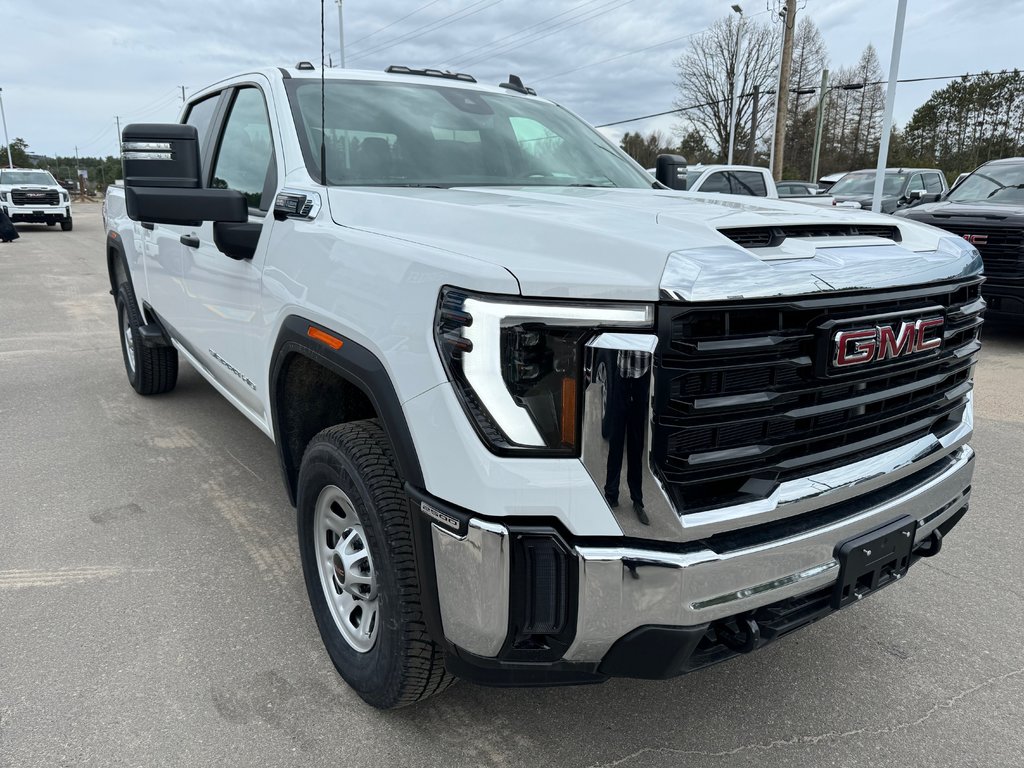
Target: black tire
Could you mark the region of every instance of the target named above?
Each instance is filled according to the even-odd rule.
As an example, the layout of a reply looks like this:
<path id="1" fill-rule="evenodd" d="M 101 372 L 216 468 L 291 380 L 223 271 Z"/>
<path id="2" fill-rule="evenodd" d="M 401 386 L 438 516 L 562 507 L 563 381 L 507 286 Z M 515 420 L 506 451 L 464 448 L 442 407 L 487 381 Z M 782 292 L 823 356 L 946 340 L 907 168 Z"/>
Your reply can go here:
<path id="1" fill-rule="evenodd" d="M 301 461 L 298 482 L 298 536 L 305 581 L 314 617 L 329 655 L 341 676 L 369 704 L 383 710 L 409 705 L 445 690 L 455 679 L 446 670 L 440 648 L 429 637 L 424 621 L 414 555 L 407 497 L 394 464 L 388 438 L 376 420 L 366 420 L 330 427 L 312 438 Z M 372 561 L 377 593 L 376 634 L 371 648 L 359 652 L 344 636 L 328 605 L 316 550 L 320 546 L 316 517 L 317 502 L 326 488 L 328 494 L 340 489 L 349 499 L 358 517 Z"/>
<path id="2" fill-rule="evenodd" d="M 61 221 L 61 230 L 66 232 L 68 231 L 72 231 L 73 227 L 73 221 L 70 217 Z"/>
<path id="3" fill-rule="evenodd" d="M 178 352 L 172 347 L 149 347 L 142 345 L 138 329 L 144 323 L 129 283 L 125 282 L 120 285 L 117 295 L 116 304 L 118 316 L 119 337 L 126 373 L 133 388 L 141 395 L 151 395 L 160 394 L 170 391 L 175 387 L 178 369 Z"/>
<path id="4" fill-rule="evenodd" d="M 46 224 L 48 227 L 52 227 L 56 225 L 58 223 L 55 221 L 47 221 Z"/>

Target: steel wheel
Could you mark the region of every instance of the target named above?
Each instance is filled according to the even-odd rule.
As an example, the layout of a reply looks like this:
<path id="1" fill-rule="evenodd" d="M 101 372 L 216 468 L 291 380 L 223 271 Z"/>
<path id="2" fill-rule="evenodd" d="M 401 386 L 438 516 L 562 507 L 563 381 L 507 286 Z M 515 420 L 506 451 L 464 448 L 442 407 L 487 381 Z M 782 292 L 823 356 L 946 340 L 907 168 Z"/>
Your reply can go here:
<path id="1" fill-rule="evenodd" d="M 128 315 L 127 308 L 123 308 L 122 313 L 123 341 L 125 349 L 126 359 L 131 374 L 134 375 L 136 370 L 135 350 L 130 321 Z"/>
<path id="2" fill-rule="evenodd" d="M 315 549 L 321 586 L 332 616 L 343 637 L 354 650 L 363 654 L 372 649 L 377 636 L 379 604 L 375 571 L 362 524 L 349 496 L 337 486 L 327 485 L 320 493 L 315 506 L 314 529 L 316 537 Z"/>

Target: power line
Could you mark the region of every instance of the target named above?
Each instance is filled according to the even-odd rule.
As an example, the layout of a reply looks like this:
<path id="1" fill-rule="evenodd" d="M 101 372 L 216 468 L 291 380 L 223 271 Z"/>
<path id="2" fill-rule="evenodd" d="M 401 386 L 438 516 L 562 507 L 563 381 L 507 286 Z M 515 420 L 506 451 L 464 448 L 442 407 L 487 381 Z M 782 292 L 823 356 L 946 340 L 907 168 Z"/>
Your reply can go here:
<path id="1" fill-rule="evenodd" d="M 487 60 L 498 54 L 504 55 L 512 51 L 568 29 L 630 4 L 636 0 L 626 0 L 610 8 L 606 6 L 601 6 L 583 14 L 575 20 L 566 20 L 543 32 L 531 36 L 510 46 L 499 47 L 499 50 L 492 50 L 485 55 L 476 57 L 459 65 L 464 67 L 468 67 Z"/>
<path id="2" fill-rule="evenodd" d="M 441 1 L 439 0 L 432 0 L 417 8 L 413 11 L 363 37 L 349 43 L 347 47 L 355 46 L 375 35 L 402 22 L 423 10 Z M 333 50 L 331 53 L 337 52 Z"/>
<path id="3" fill-rule="evenodd" d="M 687 111 L 694 109 L 730 102 L 731 97 L 719 100 L 697 104 L 665 111 L 602 124 L 595 125 L 596 128 L 604 128 Z M 969 73 L 947 76 L 936 76 L 899 79 L 897 83 L 908 83 L 981 77 L 986 74 L 995 75 L 1010 74 L 1013 70 L 1002 70 L 998 72 L 980 73 L 973 74 Z M 849 90 L 860 89 L 872 85 L 878 85 L 887 83 L 887 81 L 874 81 L 862 83 L 846 84 L 831 86 L 828 90 Z M 775 90 L 762 92 L 762 94 L 773 94 Z M 751 94 L 740 94 L 741 99 Z"/>
<path id="4" fill-rule="evenodd" d="M 535 83 L 553 79 L 585 69 L 588 69 L 606 63 L 647 51 L 675 42 L 679 42 L 707 32 L 710 28 L 706 28 L 680 37 L 673 38 L 642 48 L 630 51 L 607 58 L 576 67 L 572 69 L 538 78 L 531 78 L 531 83 Z M 749 15 L 748 20 L 767 13 L 767 11 L 763 11 L 756 14 Z"/>
<path id="5" fill-rule="evenodd" d="M 467 6 L 430 23 L 414 29 L 408 33 L 392 39 L 378 46 L 363 51 L 355 55 L 351 60 L 357 60 L 393 47 L 398 44 L 412 40 L 448 25 L 465 19 L 502 2 L 502 0 L 477 0 Z M 484 3 L 488 3 L 478 9 Z"/>
<path id="6" fill-rule="evenodd" d="M 600 0 L 587 0 L 581 4 L 562 12 L 546 18 L 514 32 L 463 52 L 447 60 L 450 64 L 454 65 L 459 61 L 469 57 L 475 54 L 479 51 L 490 48 L 493 46 L 523 34 L 535 28 L 553 20 L 579 10 L 584 6 L 591 5 Z"/>

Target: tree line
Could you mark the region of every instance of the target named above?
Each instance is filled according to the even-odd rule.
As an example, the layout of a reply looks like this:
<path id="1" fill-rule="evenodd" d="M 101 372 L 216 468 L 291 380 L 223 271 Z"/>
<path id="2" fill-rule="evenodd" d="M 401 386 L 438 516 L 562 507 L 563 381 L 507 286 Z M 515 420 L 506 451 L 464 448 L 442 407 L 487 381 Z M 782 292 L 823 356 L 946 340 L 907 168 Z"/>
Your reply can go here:
<path id="1" fill-rule="evenodd" d="M 645 167 L 651 167 L 660 152 L 680 153 L 692 163 L 726 162 L 734 82 L 739 87 L 734 162 L 767 166 L 774 119 L 774 96 L 782 35 L 773 22 L 744 22 L 742 49 L 737 63 L 738 19 L 730 14 L 693 39 L 689 48 L 676 60 L 677 96 L 675 103 L 681 117 L 669 138 L 658 131 L 646 134 L 626 132 L 620 146 Z M 783 178 L 806 179 L 810 177 L 822 71 L 830 68 L 824 111 L 818 176 L 876 166 L 886 92 L 878 52 L 869 43 L 855 65 L 829 68 L 828 52 L 820 31 L 809 17 L 802 18 L 795 30 Z M 942 168 L 950 179 L 992 158 L 1024 154 L 1024 76 L 1017 69 L 1009 73 L 983 74 L 954 81 L 934 92 L 904 127 L 894 126 L 889 153 L 889 166 L 917 165 Z"/>

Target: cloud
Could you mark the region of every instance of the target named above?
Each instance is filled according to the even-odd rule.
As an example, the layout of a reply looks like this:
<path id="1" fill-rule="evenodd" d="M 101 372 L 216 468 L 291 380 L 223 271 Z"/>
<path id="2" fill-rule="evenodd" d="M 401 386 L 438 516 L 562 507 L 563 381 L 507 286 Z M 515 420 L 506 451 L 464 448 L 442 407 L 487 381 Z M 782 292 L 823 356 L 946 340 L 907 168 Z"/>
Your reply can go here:
<path id="1" fill-rule="evenodd" d="M 262 0 L 237 0 L 229 6 L 196 0 L 107 0 L 102 5 L 53 0 L 45 3 L 18 3 L 14 34 L 4 34 L 3 95 L 10 135 L 24 137 L 36 152 L 54 154 L 112 154 L 117 151 L 115 122 L 177 120 L 182 84 L 188 92 L 245 69 L 310 60 L 320 65 L 320 4 L 313 0 L 285 3 Z M 483 82 L 501 83 L 512 72 L 593 123 L 604 123 L 671 109 L 675 94 L 673 62 L 687 45 L 686 36 L 707 28 L 715 19 L 731 12 L 726 0 L 562 0 L 534 4 L 518 0 L 344 0 L 349 66 L 380 71 L 391 63 L 466 69 Z M 1016 31 L 1024 25 L 1024 0 L 988 0 L 967 4 L 954 0 L 910 3 L 901 74 L 907 76 L 943 75 L 1002 68 L 1015 62 Z M 808 0 L 800 12 L 821 25 L 834 67 L 853 64 L 866 44 L 873 42 L 887 68 L 896 4 L 865 0 Z M 901 87 L 897 99 L 896 118 L 903 123 L 938 83 Z M 336 59 L 338 47 L 337 3 L 326 1 L 325 48 Z M 671 130 L 675 118 L 658 118 L 608 129 L 614 137 L 626 130 Z M 770 17 L 763 4 L 746 2 L 748 16 Z"/>

